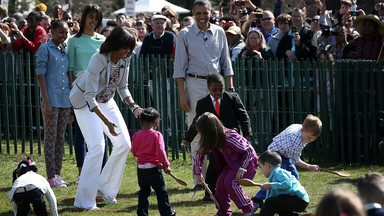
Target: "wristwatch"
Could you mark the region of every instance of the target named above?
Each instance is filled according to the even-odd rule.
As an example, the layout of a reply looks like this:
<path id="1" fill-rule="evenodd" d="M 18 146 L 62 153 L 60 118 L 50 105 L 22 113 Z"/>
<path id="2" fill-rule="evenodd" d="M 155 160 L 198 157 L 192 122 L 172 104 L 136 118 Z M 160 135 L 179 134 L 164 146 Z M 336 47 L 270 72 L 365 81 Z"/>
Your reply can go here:
<path id="1" fill-rule="evenodd" d="M 228 87 L 228 91 L 233 92 L 235 92 L 235 88 L 234 87 L 230 87 L 229 89 Z"/>

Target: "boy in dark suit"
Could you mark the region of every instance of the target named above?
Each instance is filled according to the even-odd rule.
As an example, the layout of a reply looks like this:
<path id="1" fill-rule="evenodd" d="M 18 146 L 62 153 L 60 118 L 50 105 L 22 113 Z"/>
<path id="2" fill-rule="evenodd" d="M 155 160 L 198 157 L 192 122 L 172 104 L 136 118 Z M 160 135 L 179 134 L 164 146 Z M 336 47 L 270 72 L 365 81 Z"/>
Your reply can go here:
<path id="1" fill-rule="evenodd" d="M 210 112 L 217 116 L 226 128 L 233 129 L 239 132 L 241 131 L 243 136 L 248 140 L 251 140 L 252 133 L 249 116 L 240 98 L 236 93 L 224 91 L 224 78 L 219 74 L 214 73 L 207 76 L 207 83 L 210 94 L 197 102 L 196 109 L 196 115 L 189 129 L 186 133 L 186 135 L 182 142 L 186 148 L 195 137 L 197 133 L 195 126 L 196 121 L 200 115 L 206 112 Z M 209 158 L 210 160 L 206 177 L 206 182 L 212 193 L 215 193 L 216 183 L 218 176 L 214 164 L 213 155 L 210 153 Z M 203 200 L 211 200 L 207 191 Z"/>
<path id="2" fill-rule="evenodd" d="M 384 202 L 384 179 L 382 175 L 378 173 L 372 172 L 373 173 L 368 173 L 360 177 L 358 183 L 357 187 L 358 191 L 358 194 L 362 200 L 365 205 L 366 211 L 367 209 L 368 216 L 384 216 L 384 210 L 382 206 Z"/>

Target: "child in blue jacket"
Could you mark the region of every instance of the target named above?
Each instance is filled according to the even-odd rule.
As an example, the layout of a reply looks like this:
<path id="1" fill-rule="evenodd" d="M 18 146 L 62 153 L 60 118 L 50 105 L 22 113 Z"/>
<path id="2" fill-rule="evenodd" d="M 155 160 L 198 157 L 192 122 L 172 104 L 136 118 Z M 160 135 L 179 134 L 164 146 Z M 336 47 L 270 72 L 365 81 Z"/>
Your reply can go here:
<path id="1" fill-rule="evenodd" d="M 261 216 L 272 216 L 276 214 L 283 215 L 294 215 L 305 210 L 309 202 L 309 197 L 305 189 L 295 177 L 289 172 L 285 170 L 280 168 L 281 162 L 282 160 L 280 155 L 276 152 L 268 150 L 259 157 L 259 165 L 261 169 L 261 173 L 266 177 L 269 178 L 269 182 L 263 184 L 261 188 L 267 190 L 266 199 L 261 210 L 259 214 Z"/>

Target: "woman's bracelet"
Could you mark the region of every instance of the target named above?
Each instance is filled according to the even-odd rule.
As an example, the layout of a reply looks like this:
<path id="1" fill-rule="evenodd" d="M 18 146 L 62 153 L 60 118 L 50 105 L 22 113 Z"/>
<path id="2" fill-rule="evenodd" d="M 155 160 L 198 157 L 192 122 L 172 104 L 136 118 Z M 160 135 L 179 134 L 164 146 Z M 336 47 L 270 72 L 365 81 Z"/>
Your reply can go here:
<path id="1" fill-rule="evenodd" d="M 130 104 L 129 103 L 128 107 L 133 113 L 136 109 L 140 108 L 140 106 L 134 102 Z"/>

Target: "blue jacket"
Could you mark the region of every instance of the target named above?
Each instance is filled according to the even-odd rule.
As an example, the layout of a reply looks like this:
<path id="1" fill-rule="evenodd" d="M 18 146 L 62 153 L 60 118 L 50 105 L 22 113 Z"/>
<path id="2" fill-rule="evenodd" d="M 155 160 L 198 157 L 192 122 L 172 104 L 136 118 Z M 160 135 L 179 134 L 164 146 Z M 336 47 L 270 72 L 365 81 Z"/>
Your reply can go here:
<path id="1" fill-rule="evenodd" d="M 271 183 L 272 189 L 268 190 L 267 189 L 266 199 L 270 198 L 271 197 L 276 197 L 280 195 L 287 194 L 287 195 L 296 196 L 300 197 L 303 201 L 309 202 L 309 197 L 305 189 L 304 188 L 296 178 L 287 171 L 282 169 L 279 167 L 275 167 L 273 171 L 271 173 L 269 177 L 269 182 Z"/>

